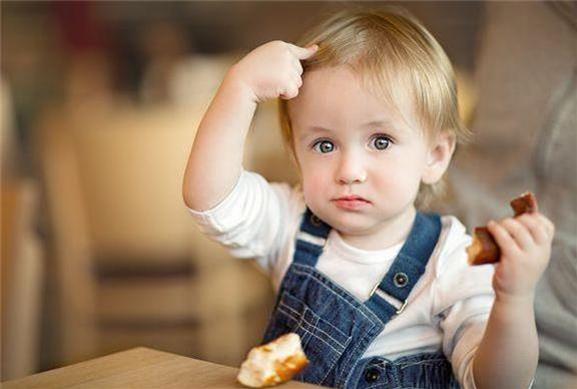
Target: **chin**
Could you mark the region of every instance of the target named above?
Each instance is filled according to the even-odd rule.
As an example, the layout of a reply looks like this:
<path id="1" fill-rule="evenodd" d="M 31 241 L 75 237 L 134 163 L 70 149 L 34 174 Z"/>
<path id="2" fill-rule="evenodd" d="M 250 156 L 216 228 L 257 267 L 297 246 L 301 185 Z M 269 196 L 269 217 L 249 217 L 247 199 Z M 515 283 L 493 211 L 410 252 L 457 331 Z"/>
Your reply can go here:
<path id="1" fill-rule="evenodd" d="M 372 224 L 368 217 L 362 214 L 358 213 L 354 213 L 350 213 L 338 214 L 333 213 L 325 219 L 328 224 L 333 228 L 340 232 L 345 233 L 351 235 L 359 235 L 371 229 Z"/>

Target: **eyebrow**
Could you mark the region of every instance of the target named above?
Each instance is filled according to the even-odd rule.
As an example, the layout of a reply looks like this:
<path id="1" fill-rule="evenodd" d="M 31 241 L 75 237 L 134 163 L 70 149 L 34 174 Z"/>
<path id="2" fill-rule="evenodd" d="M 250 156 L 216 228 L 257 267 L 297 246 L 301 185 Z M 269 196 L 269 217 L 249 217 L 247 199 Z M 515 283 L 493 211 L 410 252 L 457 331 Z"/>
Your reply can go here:
<path id="1" fill-rule="evenodd" d="M 362 125 L 364 127 L 374 127 L 372 126 L 381 127 L 386 127 L 394 130 L 398 130 L 400 129 L 391 122 L 391 121 L 384 119 L 382 120 L 376 120 L 368 122 Z"/>
<path id="2" fill-rule="evenodd" d="M 402 132 L 398 127 L 394 126 L 392 122 L 388 120 L 384 119 L 382 120 L 374 120 L 363 124 L 360 126 L 364 128 L 377 127 L 385 127 L 392 130 L 396 132 Z M 299 138 L 301 140 L 315 133 L 328 133 L 333 132 L 329 129 L 325 128 L 321 126 L 311 126 L 307 127 L 307 131 L 302 134 Z"/>

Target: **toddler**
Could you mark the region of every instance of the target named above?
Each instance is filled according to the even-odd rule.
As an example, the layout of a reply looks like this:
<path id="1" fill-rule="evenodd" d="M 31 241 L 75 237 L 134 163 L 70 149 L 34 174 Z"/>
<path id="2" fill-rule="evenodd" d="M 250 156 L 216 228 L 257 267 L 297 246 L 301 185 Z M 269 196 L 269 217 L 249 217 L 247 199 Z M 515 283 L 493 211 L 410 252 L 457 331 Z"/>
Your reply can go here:
<path id="1" fill-rule="evenodd" d="M 465 142 L 469 134 L 458 118 L 455 81 L 450 62 L 439 44 L 419 22 L 402 10 L 385 8 L 380 10 L 344 10 L 333 15 L 310 31 L 298 45 L 275 40 L 258 47 L 230 68 L 199 127 L 186 168 L 183 186 L 184 201 L 205 233 L 229 247 L 234 256 L 254 258 L 270 276 L 278 296 L 263 342 L 268 342 L 289 331 L 298 333 L 311 364 L 295 378 L 310 383 L 341 388 L 525 388 L 530 386 L 536 368 L 538 353 L 533 307 L 535 285 L 548 264 L 554 225 L 538 212 L 487 224 L 503 253 L 499 265 L 468 266 L 465 248 L 472 242 L 463 225 L 453 216 L 441 216 L 419 210 L 438 192 L 457 143 Z M 242 169 L 243 147 L 257 104 L 278 97 L 282 134 L 300 173 L 301 183 L 296 189 L 280 183 L 269 184 L 262 176 Z"/>

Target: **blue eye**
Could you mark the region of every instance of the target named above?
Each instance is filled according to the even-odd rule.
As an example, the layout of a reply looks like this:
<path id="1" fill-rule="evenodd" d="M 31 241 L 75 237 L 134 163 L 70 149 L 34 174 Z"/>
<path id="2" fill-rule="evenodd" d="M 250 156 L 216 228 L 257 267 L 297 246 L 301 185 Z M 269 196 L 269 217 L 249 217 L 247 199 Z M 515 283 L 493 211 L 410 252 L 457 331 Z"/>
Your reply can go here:
<path id="1" fill-rule="evenodd" d="M 375 136 L 372 140 L 372 145 L 375 149 L 380 150 L 385 150 L 390 146 L 391 142 L 390 138 L 387 137 L 382 135 L 377 135 L 379 136 Z"/>
<path id="2" fill-rule="evenodd" d="M 333 143 L 329 141 L 325 140 L 320 140 L 322 141 L 318 141 L 313 145 L 313 149 L 318 152 L 323 153 L 329 153 L 333 151 L 335 147 Z"/>

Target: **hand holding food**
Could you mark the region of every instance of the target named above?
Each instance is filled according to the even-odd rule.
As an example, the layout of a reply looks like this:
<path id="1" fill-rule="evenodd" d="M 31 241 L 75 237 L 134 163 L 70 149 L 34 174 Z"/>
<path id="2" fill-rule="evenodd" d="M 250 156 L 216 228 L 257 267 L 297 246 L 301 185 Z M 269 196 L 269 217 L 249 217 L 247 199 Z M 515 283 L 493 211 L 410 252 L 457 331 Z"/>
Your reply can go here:
<path id="1" fill-rule="evenodd" d="M 499 262 L 501 254 L 499 247 L 486 227 L 475 227 L 472 245 L 467 248 L 469 265 L 478 265 Z M 515 214 L 514 216 L 517 217 L 524 213 L 537 212 L 538 208 L 537 202 L 535 197 L 532 192 L 527 192 L 512 200 L 510 204 Z"/>

